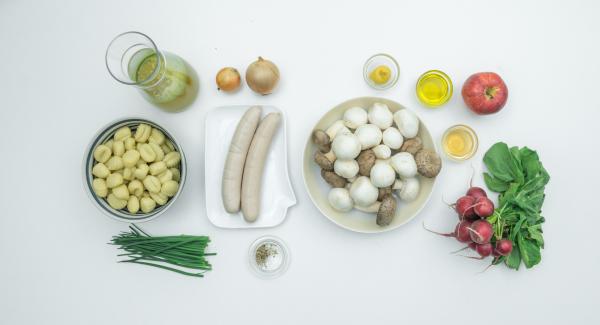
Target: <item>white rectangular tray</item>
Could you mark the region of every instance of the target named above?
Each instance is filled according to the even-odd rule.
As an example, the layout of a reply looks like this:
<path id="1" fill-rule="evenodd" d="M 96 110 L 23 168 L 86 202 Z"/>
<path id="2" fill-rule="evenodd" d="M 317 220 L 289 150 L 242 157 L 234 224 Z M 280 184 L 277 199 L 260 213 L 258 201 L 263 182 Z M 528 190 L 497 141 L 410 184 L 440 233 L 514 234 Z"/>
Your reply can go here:
<path id="1" fill-rule="evenodd" d="M 278 112 L 282 114 L 281 124 L 274 137 L 266 160 L 262 183 L 260 215 L 255 222 L 251 223 L 245 221 L 241 213 L 231 214 L 227 213 L 223 206 L 221 191 L 223 170 L 230 143 L 240 118 L 252 106 L 226 106 L 218 107 L 207 113 L 205 124 L 205 181 L 206 207 L 208 218 L 215 226 L 223 228 L 250 228 L 273 227 L 278 225 L 285 219 L 288 208 L 296 204 L 296 199 L 288 176 L 286 126 L 286 116 L 282 111 L 272 106 L 263 106 L 263 117 L 270 112 Z"/>

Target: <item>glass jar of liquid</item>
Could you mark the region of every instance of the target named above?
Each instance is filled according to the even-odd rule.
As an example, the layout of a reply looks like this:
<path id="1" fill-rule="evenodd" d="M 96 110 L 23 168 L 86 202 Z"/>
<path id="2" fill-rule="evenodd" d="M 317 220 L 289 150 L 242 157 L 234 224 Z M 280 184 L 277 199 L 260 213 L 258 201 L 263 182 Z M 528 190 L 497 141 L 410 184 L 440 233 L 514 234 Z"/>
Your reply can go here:
<path id="1" fill-rule="evenodd" d="M 124 84 L 134 86 L 139 89 L 146 100 L 167 111 L 179 111 L 189 106 L 194 100 L 198 91 L 198 84 L 195 72 L 185 61 L 175 54 L 159 50 L 151 38 L 139 32 L 126 32 L 115 37 L 108 46 L 106 53 L 106 65 L 110 74 L 118 81 Z"/>
<path id="2" fill-rule="evenodd" d="M 476 134 L 473 129 L 465 125 L 456 125 L 447 129 L 443 135 L 442 140 L 442 148 L 448 157 L 456 161 L 463 161 L 469 159 L 476 153 L 478 146 L 478 139 Z"/>
<path id="3" fill-rule="evenodd" d="M 452 96 L 453 92 L 453 88 L 451 80 L 444 72 L 437 70 L 430 70 L 420 76 L 417 82 L 416 91 L 418 99 L 425 105 L 431 107 L 436 107 L 445 104 Z"/>

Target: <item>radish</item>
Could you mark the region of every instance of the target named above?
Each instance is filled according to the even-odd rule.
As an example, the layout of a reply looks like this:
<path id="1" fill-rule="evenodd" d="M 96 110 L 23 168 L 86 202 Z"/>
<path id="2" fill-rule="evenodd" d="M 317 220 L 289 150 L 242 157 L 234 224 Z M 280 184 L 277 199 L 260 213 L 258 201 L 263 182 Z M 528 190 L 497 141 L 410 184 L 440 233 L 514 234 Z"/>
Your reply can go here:
<path id="1" fill-rule="evenodd" d="M 470 187 L 466 193 L 466 196 L 471 196 L 477 200 L 478 199 L 482 197 L 487 197 L 485 190 L 480 187 L 472 187 L 474 186 Z"/>
<path id="2" fill-rule="evenodd" d="M 479 216 L 479 217 L 486 218 L 490 216 L 494 213 L 494 204 L 489 198 L 485 197 L 480 197 L 475 200 L 474 210 L 475 214 Z"/>
<path id="3" fill-rule="evenodd" d="M 491 255 L 493 250 L 493 247 L 491 243 L 487 243 L 483 244 L 477 244 L 475 249 L 479 255 L 483 258 L 487 257 Z"/>
<path id="4" fill-rule="evenodd" d="M 470 219 L 476 216 L 474 209 L 475 201 L 474 197 L 468 196 L 464 196 L 459 198 L 456 202 L 454 206 L 454 208 L 459 215 L 460 220 L 461 219 Z"/>
<path id="5" fill-rule="evenodd" d="M 471 225 L 469 229 L 470 237 L 472 241 L 478 244 L 485 244 L 489 242 L 493 234 L 493 229 L 491 224 L 486 220 L 475 220 Z"/>
<path id="6" fill-rule="evenodd" d="M 496 242 L 495 252 L 500 255 L 503 256 L 508 256 L 512 252 L 513 246 L 512 241 L 507 239 L 501 239 Z"/>
<path id="7" fill-rule="evenodd" d="M 459 242 L 466 243 L 470 243 L 471 241 L 470 229 L 472 224 L 470 221 L 463 220 L 458 223 L 455 228 L 454 232 L 450 233 L 442 233 L 431 230 L 425 227 L 423 222 L 423 228 L 428 231 L 442 236 L 448 237 L 452 237 L 456 238 Z"/>

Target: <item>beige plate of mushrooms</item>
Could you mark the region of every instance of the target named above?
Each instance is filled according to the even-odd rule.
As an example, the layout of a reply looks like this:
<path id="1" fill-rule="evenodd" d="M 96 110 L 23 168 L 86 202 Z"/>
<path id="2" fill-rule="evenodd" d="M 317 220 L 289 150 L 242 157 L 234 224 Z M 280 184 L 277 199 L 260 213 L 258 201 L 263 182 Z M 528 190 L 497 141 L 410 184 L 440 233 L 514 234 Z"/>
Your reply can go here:
<path id="1" fill-rule="evenodd" d="M 401 105 L 388 99 L 372 97 L 361 97 L 344 102 L 327 112 L 316 124 L 307 140 L 303 158 L 303 175 L 306 188 L 313 202 L 320 212 L 337 225 L 350 230 L 363 233 L 376 233 L 392 230 L 412 220 L 421 210 L 430 198 L 436 178 L 442 168 L 440 158 L 428 129 L 414 113 Z"/>

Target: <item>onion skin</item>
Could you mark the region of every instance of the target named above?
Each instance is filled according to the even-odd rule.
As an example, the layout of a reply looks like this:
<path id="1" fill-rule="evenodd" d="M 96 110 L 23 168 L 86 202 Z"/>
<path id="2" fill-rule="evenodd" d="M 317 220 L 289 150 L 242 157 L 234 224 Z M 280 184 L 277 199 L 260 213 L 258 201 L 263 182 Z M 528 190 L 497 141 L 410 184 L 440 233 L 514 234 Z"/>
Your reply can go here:
<path id="1" fill-rule="evenodd" d="M 239 73 L 235 68 L 230 67 L 227 67 L 220 69 L 216 76 L 216 83 L 218 87 L 218 90 L 222 90 L 228 92 L 236 90 L 240 87 L 241 81 L 241 77 Z"/>
<path id="2" fill-rule="evenodd" d="M 276 86 L 279 80 L 279 71 L 276 65 L 272 62 L 259 57 L 258 60 L 249 65 L 246 72 L 246 81 L 248 85 L 253 91 L 263 95 L 267 95 L 271 93 Z"/>

